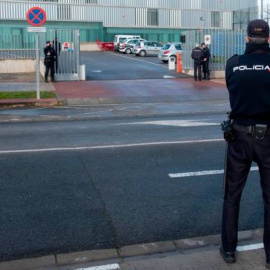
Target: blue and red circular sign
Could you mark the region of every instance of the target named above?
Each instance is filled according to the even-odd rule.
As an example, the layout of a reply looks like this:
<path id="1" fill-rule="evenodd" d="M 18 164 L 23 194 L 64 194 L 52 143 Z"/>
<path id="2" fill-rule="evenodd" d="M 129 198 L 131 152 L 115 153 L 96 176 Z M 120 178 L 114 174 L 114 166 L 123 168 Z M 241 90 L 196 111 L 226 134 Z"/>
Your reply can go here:
<path id="1" fill-rule="evenodd" d="M 46 21 L 46 13 L 42 8 L 38 7 L 34 7 L 30 9 L 29 9 L 26 15 L 27 20 L 30 25 L 38 27 L 39 26 L 43 25 Z"/>

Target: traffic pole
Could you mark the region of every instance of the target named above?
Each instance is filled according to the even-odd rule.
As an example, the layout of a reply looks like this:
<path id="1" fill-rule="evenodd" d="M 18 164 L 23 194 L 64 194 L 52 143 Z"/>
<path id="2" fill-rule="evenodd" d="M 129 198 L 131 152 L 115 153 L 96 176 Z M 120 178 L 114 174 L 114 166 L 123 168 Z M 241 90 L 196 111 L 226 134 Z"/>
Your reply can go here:
<path id="1" fill-rule="evenodd" d="M 39 60 L 40 62 L 39 57 L 39 34 L 37 33 L 35 34 L 36 42 L 36 75 L 37 91 L 37 98 L 39 101 L 40 97 L 40 78 L 39 73 L 40 65 Z"/>
<path id="2" fill-rule="evenodd" d="M 177 73 L 182 73 L 182 55 L 179 53 L 177 53 Z"/>

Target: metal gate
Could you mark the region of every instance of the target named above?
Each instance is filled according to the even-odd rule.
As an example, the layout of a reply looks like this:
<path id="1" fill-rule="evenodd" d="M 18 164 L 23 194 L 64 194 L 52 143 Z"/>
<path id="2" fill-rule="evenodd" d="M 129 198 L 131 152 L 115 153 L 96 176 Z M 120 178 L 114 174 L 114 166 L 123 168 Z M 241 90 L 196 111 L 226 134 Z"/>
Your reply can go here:
<path id="1" fill-rule="evenodd" d="M 207 35 L 210 39 L 210 45 L 208 46 L 211 50 L 210 67 L 211 70 L 225 70 L 226 63 L 228 59 L 235 54 L 242 54 L 245 49 L 246 40 L 245 42 L 246 31 L 242 30 L 232 30 L 210 29 L 206 29 L 202 30 L 194 30 L 183 32 L 186 38 L 186 42 L 182 46 L 183 51 L 182 55 L 183 59 L 183 69 L 193 69 L 194 62 L 191 58 L 191 53 L 194 48 L 196 43 L 200 43 L 205 42 L 205 38 Z"/>
<path id="2" fill-rule="evenodd" d="M 54 48 L 56 50 L 57 56 L 55 64 L 55 79 L 58 81 L 65 81 L 80 80 L 80 35 L 79 30 L 49 30 L 47 37 L 51 41 Z M 41 49 L 45 46 L 46 41 L 45 38 L 45 34 L 41 38 Z M 42 50 L 41 55 L 44 58 L 44 54 Z"/>

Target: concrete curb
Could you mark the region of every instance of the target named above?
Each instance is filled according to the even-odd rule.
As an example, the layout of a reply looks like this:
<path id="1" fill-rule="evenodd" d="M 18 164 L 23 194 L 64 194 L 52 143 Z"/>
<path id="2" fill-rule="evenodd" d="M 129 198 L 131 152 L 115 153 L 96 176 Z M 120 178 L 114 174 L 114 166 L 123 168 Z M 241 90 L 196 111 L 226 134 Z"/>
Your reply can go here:
<path id="1" fill-rule="evenodd" d="M 191 252 L 199 252 L 199 249 L 204 248 L 215 248 L 220 246 L 220 235 L 210 235 L 212 236 L 199 237 L 188 239 L 141 244 L 123 247 L 119 249 L 97 250 L 78 252 L 67 254 L 58 254 L 36 258 L 4 262 L 0 263 L 0 270 L 29 270 L 49 268 L 56 269 L 62 266 L 73 265 L 75 268 L 77 264 L 99 262 L 109 260 L 114 260 L 117 262 L 124 261 L 125 258 L 147 255 L 176 252 L 180 252 L 183 254 L 188 254 Z M 263 234 L 263 229 L 252 230 L 239 232 L 239 244 L 243 245 L 256 242 L 262 242 Z"/>
<path id="2" fill-rule="evenodd" d="M 49 107 L 54 106 L 61 105 L 63 104 L 62 101 L 59 101 L 55 98 L 48 98 L 46 99 L 39 99 L 41 100 L 33 99 L 8 99 L 0 100 L 0 107 L 29 107 L 33 106 L 34 107 L 42 107 L 47 106 L 45 107 L 51 106 Z"/>
<path id="3" fill-rule="evenodd" d="M 117 120 L 124 119 L 129 119 L 131 118 L 142 119 L 150 117 L 163 117 L 180 116 L 184 116 L 189 115 L 189 116 L 214 114 L 217 115 L 221 114 L 222 115 L 226 115 L 227 111 L 223 110 L 224 111 L 214 111 L 200 112 L 188 113 L 190 112 L 169 113 L 165 114 L 157 113 L 140 114 L 124 115 L 100 116 L 90 116 L 92 115 L 85 116 L 81 116 L 77 117 L 77 116 L 72 117 L 68 116 L 42 116 L 30 118 L 24 117 L 19 117 L 17 114 L 16 118 L 12 119 L 6 119 L 6 115 L 5 114 L 2 120 L 0 114 L 0 123 L 5 123 L 26 122 L 48 122 L 69 121 L 91 120 L 106 120 L 119 119 Z"/>
<path id="4" fill-rule="evenodd" d="M 199 102 L 197 101 L 204 102 L 210 102 L 214 100 L 208 98 L 199 100 L 198 99 L 188 100 L 183 100 L 183 97 L 179 95 L 180 96 L 167 96 L 163 95 L 165 96 L 159 96 L 153 97 L 149 96 L 141 97 L 114 97 L 92 98 L 78 98 L 66 99 L 62 99 L 62 102 L 69 106 L 88 106 L 95 107 L 107 105 L 118 105 L 122 104 L 126 105 L 131 104 L 158 104 L 156 103 L 165 104 L 176 103 L 195 102 Z M 218 101 L 225 101 L 229 100 L 225 98 L 221 99 L 220 98 L 215 100 L 214 101 L 220 100 Z"/>

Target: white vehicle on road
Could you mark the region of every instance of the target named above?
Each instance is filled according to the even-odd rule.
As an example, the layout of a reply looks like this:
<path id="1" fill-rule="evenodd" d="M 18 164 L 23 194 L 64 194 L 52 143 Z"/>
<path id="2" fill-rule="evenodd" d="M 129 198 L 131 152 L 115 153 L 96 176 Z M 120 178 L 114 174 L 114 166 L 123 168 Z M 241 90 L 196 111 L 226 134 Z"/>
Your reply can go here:
<path id="1" fill-rule="evenodd" d="M 167 63 L 170 57 L 174 57 L 176 63 L 177 57 L 177 53 L 181 53 L 182 55 L 182 43 L 180 42 L 171 42 L 173 43 L 168 43 L 163 46 L 163 48 L 159 51 L 158 58 L 164 62 L 165 63 Z"/>
<path id="2" fill-rule="evenodd" d="M 114 40 L 114 50 L 117 51 L 119 50 L 119 47 L 120 43 L 127 39 L 139 39 L 141 38 L 140 35 L 115 35 Z"/>

